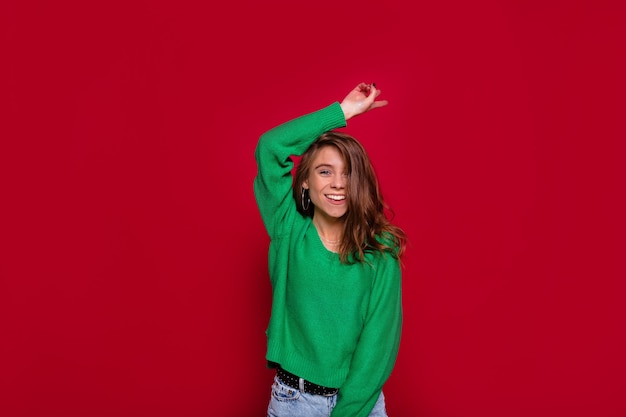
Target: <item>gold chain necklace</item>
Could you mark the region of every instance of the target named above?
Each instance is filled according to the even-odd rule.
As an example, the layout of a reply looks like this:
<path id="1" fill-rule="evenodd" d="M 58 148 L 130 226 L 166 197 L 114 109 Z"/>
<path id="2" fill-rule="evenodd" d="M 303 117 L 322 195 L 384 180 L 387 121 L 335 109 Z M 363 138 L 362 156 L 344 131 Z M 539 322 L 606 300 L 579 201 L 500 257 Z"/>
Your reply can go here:
<path id="1" fill-rule="evenodd" d="M 341 241 L 341 239 L 337 240 L 327 240 L 320 236 L 320 239 L 325 243 L 329 245 L 336 245 L 340 243 Z"/>

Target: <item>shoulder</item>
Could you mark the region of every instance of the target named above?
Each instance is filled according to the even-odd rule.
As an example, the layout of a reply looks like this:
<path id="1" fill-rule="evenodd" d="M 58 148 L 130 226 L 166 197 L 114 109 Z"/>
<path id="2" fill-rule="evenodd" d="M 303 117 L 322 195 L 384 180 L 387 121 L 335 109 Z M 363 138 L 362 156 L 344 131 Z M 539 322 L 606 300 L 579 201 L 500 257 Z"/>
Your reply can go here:
<path id="1" fill-rule="evenodd" d="M 366 252 L 365 259 L 365 263 L 370 264 L 376 271 L 377 276 L 383 271 L 387 271 L 390 273 L 394 273 L 390 271 L 400 271 L 400 260 L 398 256 L 398 250 L 392 239 L 391 240 L 379 241 L 381 244 L 385 245 L 386 249 L 370 251 Z"/>
<path id="2" fill-rule="evenodd" d="M 382 234 L 376 236 L 376 240 L 381 246 L 382 244 L 383 249 L 377 252 L 383 255 L 388 255 L 392 257 L 397 260 L 399 260 L 399 255 L 400 249 L 398 246 L 398 242 L 392 233 L 387 232 L 383 232 Z"/>

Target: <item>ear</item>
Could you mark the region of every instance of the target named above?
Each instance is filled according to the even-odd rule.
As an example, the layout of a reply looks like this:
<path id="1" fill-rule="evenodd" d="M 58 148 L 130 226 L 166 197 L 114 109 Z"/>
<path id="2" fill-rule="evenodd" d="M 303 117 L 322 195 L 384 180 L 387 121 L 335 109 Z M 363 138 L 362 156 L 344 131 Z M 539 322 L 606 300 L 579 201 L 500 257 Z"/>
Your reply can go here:
<path id="1" fill-rule="evenodd" d="M 308 180 L 309 179 L 307 179 L 302 182 L 302 188 L 303 188 L 307 190 L 309 189 Z"/>

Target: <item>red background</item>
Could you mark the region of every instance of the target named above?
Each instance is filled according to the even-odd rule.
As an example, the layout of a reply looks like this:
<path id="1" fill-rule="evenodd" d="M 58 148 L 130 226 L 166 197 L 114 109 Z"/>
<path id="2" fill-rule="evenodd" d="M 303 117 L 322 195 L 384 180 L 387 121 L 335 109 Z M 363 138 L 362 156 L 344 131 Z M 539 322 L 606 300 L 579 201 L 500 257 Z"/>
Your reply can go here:
<path id="1" fill-rule="evenodd" d="M 347 130 L 362 140 L 372 157 L 386 197 L 411 240 L 404 271 L 405 328 L 398 363 L 385 390 L 390 416 L 464 417 L 473 416 L 626 416 L 623 398 L 626 371 L 623 164 L 625 74 L 624 9 L 619 1 L 447 1 L 443 2 L 361 1 L 100 2 L 24 2 L 13 0 L 0 5 L 2 61 L 0 176 L 0 414 L 4 416 L 264 416 L 272 373 L 264 366 L 265 331 L 271 298 L 266 259 L 268 241 L 251 192 L 257 136 L 274 125 L 339 100 L 359 81 L 375 81 L 391 105 L 351 121 Z"/>

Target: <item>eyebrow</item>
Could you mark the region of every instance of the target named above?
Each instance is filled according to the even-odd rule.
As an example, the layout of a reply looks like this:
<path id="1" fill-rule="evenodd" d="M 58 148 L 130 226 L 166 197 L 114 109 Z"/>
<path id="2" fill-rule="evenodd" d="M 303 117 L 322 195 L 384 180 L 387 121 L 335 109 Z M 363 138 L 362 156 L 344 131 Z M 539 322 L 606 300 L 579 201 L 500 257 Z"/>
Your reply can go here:
<path id="1" fill-rule="evenodd" d="M 320 164 L 314 167 L 314 169 L 316 169 L 324 167 L 333 168 L 333 165 L 325 163 L 321 164 Z"/>

